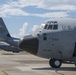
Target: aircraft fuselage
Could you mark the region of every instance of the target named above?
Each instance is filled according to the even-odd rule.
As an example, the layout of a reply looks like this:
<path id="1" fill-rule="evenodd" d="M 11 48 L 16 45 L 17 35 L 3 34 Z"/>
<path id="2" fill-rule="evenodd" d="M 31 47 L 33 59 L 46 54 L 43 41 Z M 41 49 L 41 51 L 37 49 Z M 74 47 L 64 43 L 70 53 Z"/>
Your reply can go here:
<path id="1" fill-rule="evenodd" d="M 76 19 L 66 18 L 67 19 L 60 18 L 62 19 L 57 19 L 49 21 L 47 21 L 43 29 L 36 34 L 35 35 L 31 35 L 31 37 L 27 36 L 29 37 L 24 37 L 23 40 L 20 41 L 19 46 L 20 48 L 25 50 L 33 54 L 41 57 L 50 59 L 51 57 L 50 64 L 51 66 L 55 68 L 57 68 L 61 66 L 61 62 L 64 61 L 69 61 L 73 60 L 75 63 L 76 65 Z"/>

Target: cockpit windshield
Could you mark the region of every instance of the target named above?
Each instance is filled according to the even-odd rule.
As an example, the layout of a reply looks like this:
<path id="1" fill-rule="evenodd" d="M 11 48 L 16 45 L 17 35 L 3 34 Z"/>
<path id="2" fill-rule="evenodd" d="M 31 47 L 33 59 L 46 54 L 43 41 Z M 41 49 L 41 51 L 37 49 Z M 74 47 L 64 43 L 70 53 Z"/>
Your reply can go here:
<path id="1" fill-rule="evenodd" d="M 44 29 L 51 30 L 57 30 L 58 29 L 58 25 L 57 21 L 49 21 L 45 24 Z"/>

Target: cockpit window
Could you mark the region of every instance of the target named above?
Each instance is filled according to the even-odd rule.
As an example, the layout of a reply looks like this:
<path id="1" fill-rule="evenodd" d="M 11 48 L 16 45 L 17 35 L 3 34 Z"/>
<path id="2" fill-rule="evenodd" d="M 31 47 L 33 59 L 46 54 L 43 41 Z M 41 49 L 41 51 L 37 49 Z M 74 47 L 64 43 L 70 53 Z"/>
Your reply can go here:
<path id="1" fill-rule="evenodd" d="M 49 21 L 45 24 L 44 29 L 51 30 L 57 30 L 58 29 L 58 25 L 57 21 Z"/>
<path id="2" fill-rule="evenodd" d="M 58 29 L 58 25 L 54 25 L 53 28 L 54 30 Z"/>
<path id="3" fill-rule="evenodd" d="M 47 23 L 50 25 L 53 25 L 53 21 Z"/>
<path id="4" fill-rule="evenodd" d="M 50 21 L 48 27 L 48 29 L 57 30 L 58 29 L 58 25 L 57 21 Z"/>
<path id="5" fill-rule="evenodd" d="M 47 29 L 48 25 L 46 24 L 44 27 L 44 29 Z"/>
<path id="6" fill-rule="evenodd" d="M 48 28 L 49 30 L 52 29 L 53 25 L 49 25 Z"/>

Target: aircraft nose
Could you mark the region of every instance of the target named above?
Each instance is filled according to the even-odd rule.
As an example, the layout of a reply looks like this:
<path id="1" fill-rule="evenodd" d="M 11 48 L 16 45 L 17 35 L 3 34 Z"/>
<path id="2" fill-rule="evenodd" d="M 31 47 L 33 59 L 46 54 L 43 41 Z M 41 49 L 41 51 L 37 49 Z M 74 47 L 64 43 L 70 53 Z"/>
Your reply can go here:
<path id="1" fill-rule="evenodd" d="M 38 44 L 39 42 L 37 38 L 32 36 L 27 36 L 29 37 L 24 37 L 24 39 L 19 42 L 19 48 L 24 50 L 28 52 L 36 55 L 38 51 Z"/>

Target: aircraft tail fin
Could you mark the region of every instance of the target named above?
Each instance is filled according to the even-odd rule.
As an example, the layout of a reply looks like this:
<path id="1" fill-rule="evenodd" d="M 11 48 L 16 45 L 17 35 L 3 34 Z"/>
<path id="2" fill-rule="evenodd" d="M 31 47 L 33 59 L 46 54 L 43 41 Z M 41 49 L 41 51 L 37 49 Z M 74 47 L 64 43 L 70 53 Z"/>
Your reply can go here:
<path id="1" fill-rule="evenodd" d="M 19 39 L 12 37 L 10 35 L 4 22 L 2 18 L 0 18 L 0 41 L 5 42 L 14 46 L 18 47 L 18 43 Z M 16 40 L 16 41 L 15 42 L 15 40 Z"/>
<path id="2" fill-rule="evenodd" d="M 11 37 L 8 31 L 4 22 L 2 18 L 0 18 L 0 38 L 2 38 Z"/>

